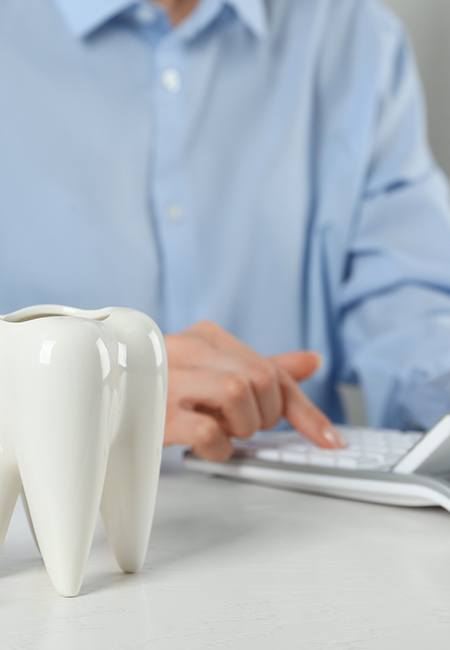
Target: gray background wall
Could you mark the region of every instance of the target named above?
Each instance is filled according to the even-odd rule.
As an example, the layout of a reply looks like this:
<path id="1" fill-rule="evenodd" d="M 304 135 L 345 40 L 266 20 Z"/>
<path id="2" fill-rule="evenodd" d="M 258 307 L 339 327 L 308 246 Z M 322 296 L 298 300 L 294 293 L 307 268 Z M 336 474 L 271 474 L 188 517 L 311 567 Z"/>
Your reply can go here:
<path id="1" fill-rule="evenodd" d="M 430 140 L 436 158 L 450 178 L 450 0 L 384 0 L 386 4 L 402 19 L 408 30 L 413 42 L 425 90 L 427 103 Z M 350 423 L 359 424 L 364 422 L 364 407 L 358 389 L 342 387 L 342 392 Z"/>
<path id="2" fill-rule="evenodd" d="M 436 157 L 450 177 L 450 0 L 385 0 L 385 4 L 391 7 L 406 24 L 413 41 L 427 96 L 428 112 L 431 143 Z"/>

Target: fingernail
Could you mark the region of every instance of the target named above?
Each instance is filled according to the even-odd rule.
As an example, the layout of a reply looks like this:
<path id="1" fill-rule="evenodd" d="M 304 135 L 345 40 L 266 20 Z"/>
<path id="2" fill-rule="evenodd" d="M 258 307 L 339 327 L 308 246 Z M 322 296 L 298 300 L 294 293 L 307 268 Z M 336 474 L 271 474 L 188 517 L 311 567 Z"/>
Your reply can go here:
<path id="1" fill-rule="evenodd" d="M 335 429 L 330 428 L 324 432 L 323 437 L 334 447 L 338 448 L 342 448 L 346 447 L 346 443 L 340 433 Z"/>

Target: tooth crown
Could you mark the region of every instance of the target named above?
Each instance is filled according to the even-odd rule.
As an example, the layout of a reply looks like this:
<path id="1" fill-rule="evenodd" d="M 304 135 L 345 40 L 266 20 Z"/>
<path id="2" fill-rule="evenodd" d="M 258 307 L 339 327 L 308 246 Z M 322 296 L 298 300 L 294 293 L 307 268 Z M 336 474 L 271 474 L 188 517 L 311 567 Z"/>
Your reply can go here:
<path id="1" fill-rule="evenodd" d="M 22 487 L 32 524 L 43 559 L 54 586 L 61 595 L 75 596 L 79 591 L 100 507 L 109 542 L 123 571 L 137 572 L 144 563 L 153 517 L 161 459 L 167 392 L 167 363 L 163 337 L 155 323 L 145 314 L 126 308 L 107 308 L 100 310 L 83 310 L 55 305 L 46 305 L 27 308 L 0 318 L 0 544 L 4 538 L 17 497 Z"/>

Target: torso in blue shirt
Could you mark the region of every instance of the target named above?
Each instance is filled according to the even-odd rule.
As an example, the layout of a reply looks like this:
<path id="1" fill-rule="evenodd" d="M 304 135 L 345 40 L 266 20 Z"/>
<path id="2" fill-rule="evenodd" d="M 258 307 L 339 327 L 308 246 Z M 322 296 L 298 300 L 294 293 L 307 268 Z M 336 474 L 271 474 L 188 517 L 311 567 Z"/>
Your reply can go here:
<path id="1" fill-rule="evenodd" d="M 324 353 L 326 364 L 306 390 L 336 420 L 341 414 L 335 388 L 338 379 L 359 380 L 366 388 L 371 422 L 401 426 L 420 419 L 401 395 L 443 374 L 442 351 L 448 347 L 449 322 L 432 324 L 436 333 L 429 349 L 411 359 L 410 350 L 421 338 L 421 324 L 437 312 L 450 314 L 449 219 L 446 186 L 426 147 L 419 87 L 408 47 L 398 23 L 374 0 L 204 0 L 186 21 L 172 31 L 160 9 L 134 11 L 136 3 L 114 0 L 92 2 L 3 0 L 0 9 L 0 311 L 6 312 L 29 303 L 66 303 L 88 308 L 108 304 L 127 305 L 150 313 L 170 333 L 204 318 L 213 319 L 264 354 L 309 347 Z M 413 324 L 405 331 L 405 311 Z"/>

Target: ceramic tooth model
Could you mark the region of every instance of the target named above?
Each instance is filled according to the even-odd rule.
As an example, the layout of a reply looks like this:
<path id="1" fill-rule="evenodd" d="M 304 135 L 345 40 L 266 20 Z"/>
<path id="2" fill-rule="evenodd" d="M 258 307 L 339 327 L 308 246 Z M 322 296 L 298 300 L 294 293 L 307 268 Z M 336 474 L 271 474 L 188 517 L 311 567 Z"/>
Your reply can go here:
<path id="1" fill-rule="evenodd" d="M 98 514 L 100 508 L 109 541 L 121 569 L 126 572 L 139 571 L 145 559 L 151 529 L 159 476 L 167 396 L 167 365 L 164 340 L 156 324 L 146 315 L 131 309 L 110 307 L 98 310 L 83 310 L 59 305 L 41 305 L 23 309 L 0 317 L 0 544 L 4 539 L 19 493 L 22 489 L 41 554 L 51 580 L 61 596 L 76 596 L 79 592 Z"/>

